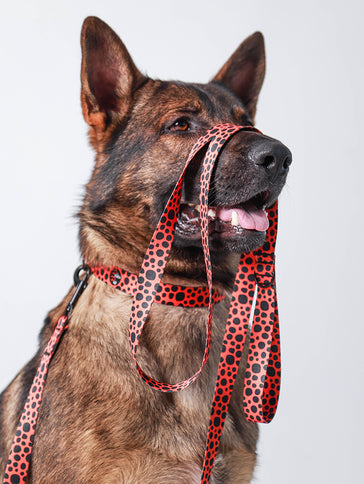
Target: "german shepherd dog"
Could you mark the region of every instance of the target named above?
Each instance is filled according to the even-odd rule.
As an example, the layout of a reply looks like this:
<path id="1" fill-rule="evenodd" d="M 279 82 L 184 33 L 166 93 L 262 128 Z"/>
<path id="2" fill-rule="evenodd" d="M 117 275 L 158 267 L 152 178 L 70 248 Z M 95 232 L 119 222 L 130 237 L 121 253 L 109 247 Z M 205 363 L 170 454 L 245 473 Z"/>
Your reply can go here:
<path id="1" fill-rule="evenodd" d="M 128 331 L 132 297 L 115 290 L 91 275 L 87 286 L 72 314 L 70 324 L 52 361 L 46 383 L 35 435 L 29 482 L 38 484 L 61 483 L 139 483 L 199 483 L 223 333 L 229 305 L 229 297 L 214 306 L 212 344 L 209 360 L 201 376 L 190 388 L 176 393 L 161 393 L 147 386 L 138 375 L 130 353 Z M 201 84 L 154 80 L 142 74 L 136 67 L 122 42 L 112 29 L 98 18 L 90 17 L 84 21 L 81 36 L 82 55 L 81 98 L 83 115 L 89 127 L 90 142 L 96 153 L 95 165 L 79 215 L 79 236 L 82 258 L 92 264 L 120 267 L 137 275 L 157 222 L 195 142 L 212 126 L 222 123 L 245 125 L 254 123 L 257 101 L 265 73 L 264 39 L 258 32 L 246 39 L 209 83 Z M 243 228 L 238 221 L 218 219 L 220 208 L 262 212 L 275 202 L 284 185 L 291 160 L 291 153 L 282 143 L 258 132 L 240 131 L 227 143 L 214 169 L 209 196 L 209 205 L 213 214 L 208 220 L 214 287 L 231 292 L 240 252 L 248 252 L 262 245 L 265 239 L 266 231 Z M 160 381 L 172 383 L 187 378 L 199 368 L 204 349 L 207 308 L 191 308 L 154 304 L 140 341 L 137 361 L 145 371 Z M 163 278 L 163 282 L 192 286 L 207 285 L 198 218 L 199 179 L 202 155 L 193 160 L 186 175 L 173 245 Z M 241 402 L 243 373 L 235 386 L 211 480 L 212 483 L 247 483 L 251 481 L 256 460 L 257 426 L 244 418 Z M 25 399 L 45 347 L 73 292 L 72 288 L 61 303 L 49 313 L 41 332 L 39 350 L 0 396 L 0 477 L 3 472 Z"/>

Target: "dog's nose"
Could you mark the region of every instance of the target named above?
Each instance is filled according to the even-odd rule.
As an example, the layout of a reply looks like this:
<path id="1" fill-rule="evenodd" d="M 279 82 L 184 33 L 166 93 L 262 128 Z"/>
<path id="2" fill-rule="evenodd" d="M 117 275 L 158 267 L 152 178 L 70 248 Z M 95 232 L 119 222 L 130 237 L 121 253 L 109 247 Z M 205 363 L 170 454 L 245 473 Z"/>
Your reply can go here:
<path id="1" fill-rule="evenodd" d="M 276 140 L 265 140 L 256 145 L 255 146 L 250 155 L 253 162 L 257 165 L 263 167 L 273 176 L 281 176 L 287 174 L 287 173 L 292 162 L 292 155 L 289 149 L 282 143 Z"/>

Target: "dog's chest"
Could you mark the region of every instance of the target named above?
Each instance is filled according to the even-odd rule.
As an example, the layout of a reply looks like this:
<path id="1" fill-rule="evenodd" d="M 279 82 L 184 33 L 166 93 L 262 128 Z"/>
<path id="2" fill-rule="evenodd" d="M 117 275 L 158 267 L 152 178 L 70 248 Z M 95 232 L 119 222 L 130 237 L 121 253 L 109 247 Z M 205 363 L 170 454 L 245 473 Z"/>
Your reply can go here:
<path id="1" fill-rule="evenodd" d="M 205 443 L 220 343 L 214 344 L 208 364 L 198 381 L 189 388 L 176 394 L 158 392 L 144 384 L 138 375 L 130 354 L 128 335 L 128 324 L 131 305 L 130 298 L 114 291 L 93 278 L 73 313 L 69 328 L 55 356 L 49 373 L 40 414 L 34 453 L 34 472 L 43 467 L 54 467 L 59 454 L 72 461 L 76 459 L 81 473 L 97 475 L 102 467 L 114 469 L 116 482 L 159 482 L 146 480 L 155 472 L 169 472 L 169 482 L 184 482 L 182 469 L 191 474 L 191 482 L 199 482 L 202 453 Z M 176 308 L 157 305 L 152 311 L 143 333 L 138 351 L 138 362 L 146 372 L 161 381 L 172 383 L 190 377 L 199 367 L 203 354 L 207 309 Z M 221 339 L 219 325 L 215 324 L 213 339 Z M 129 464 L 136 461 L 140 474 L 133 476 L 136 467 Z M 124 476 L 120 481 L 115 468 L 123 470 Z M 75 475 L 67 478 L 74 483 Z M 139 480 L 145 471 L 145 480 Z"/>

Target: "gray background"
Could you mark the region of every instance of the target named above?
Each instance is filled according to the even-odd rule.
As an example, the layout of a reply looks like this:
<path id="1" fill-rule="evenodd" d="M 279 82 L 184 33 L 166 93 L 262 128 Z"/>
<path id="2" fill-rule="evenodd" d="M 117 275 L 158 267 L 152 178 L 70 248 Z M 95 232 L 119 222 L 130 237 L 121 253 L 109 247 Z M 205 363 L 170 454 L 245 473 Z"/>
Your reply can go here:
<path id="1" fill-rule="evenodd" d="M 4 3 L 0 16 L 1 75 L 0 80 L 1 106 L 1 179 L 0 202 L 1 212 L 0 387 L 4 387 L 35 351 L 38 332 L 46 312 L 60 301 L 70 285 L 74 268 L 79 263 L 76 222 L 72 216 L 80 202 L 91 169 L 93 156 L 86 140 L 86 130 L 79 104 L 80 29 L 83 18 L 90 14 L 100 16 L 118 32 L 140 68 L 152 76 L 204 82 L 211 78 L 244 38 L 258 29 L 265 34 L 267 55 L 267 75 L 258 107 L 257 126 L 265 132 L 284 141 L 294 153 L 294 162 L 287 186 L 281 198 L 277 264 L 283 358 L 282 392 L 276 419 L 268 426 L 262 426 L 256 482 L 265 484 L 342 483 L 362 483 L 363 389 L 363 227 L 362 206 L 363 156 L 363 9 L 359 1 L 204 1 L 68 1 L 57 2 L 24 0 Z"/>

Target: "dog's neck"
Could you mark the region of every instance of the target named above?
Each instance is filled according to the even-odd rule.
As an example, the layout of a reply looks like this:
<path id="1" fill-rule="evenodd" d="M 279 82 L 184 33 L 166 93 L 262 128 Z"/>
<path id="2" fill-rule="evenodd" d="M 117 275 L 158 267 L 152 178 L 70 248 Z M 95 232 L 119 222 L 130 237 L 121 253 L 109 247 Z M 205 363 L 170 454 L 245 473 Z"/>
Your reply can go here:
<path id="1" fill-rule="evenodd" d="M 92 265 L 108 267 L 115 266 L 136 275 L 139 273 L 149 241 L 145 245 L 144 251 L 140 251 L 137 247 L 131 245 L 126 249 L 119 247 L 105 239 L 100 233 L 87 226 L 81 228 L 81 250 L 83 259 Z M 206 286 L 206 275 L 202 251 L 193 251 L 174 249 L 173 246 L 163 275 L 162 282 L 169 284 L 173 284 L 185 286 Z M 212 254 L 213 274 L 213 280 L 214 286 L 218 289 L 230 290 L 233 284 L 235 275 L 239 261 L 239 255 L 234 253 L 220 256 L 216 262 L 215 254 Z"/>

